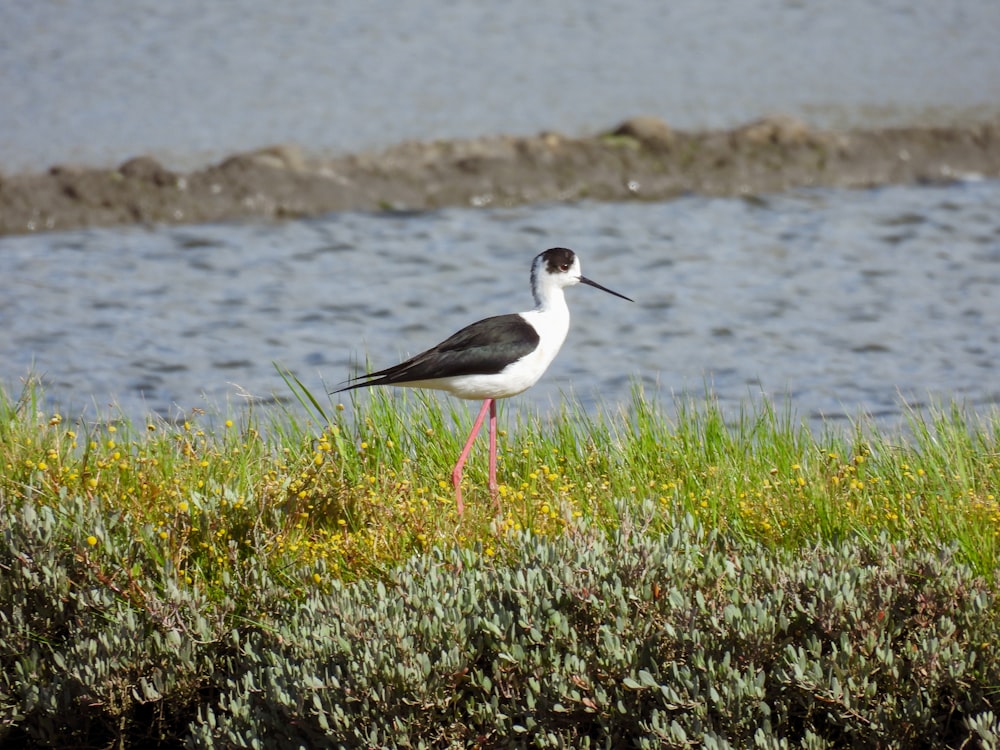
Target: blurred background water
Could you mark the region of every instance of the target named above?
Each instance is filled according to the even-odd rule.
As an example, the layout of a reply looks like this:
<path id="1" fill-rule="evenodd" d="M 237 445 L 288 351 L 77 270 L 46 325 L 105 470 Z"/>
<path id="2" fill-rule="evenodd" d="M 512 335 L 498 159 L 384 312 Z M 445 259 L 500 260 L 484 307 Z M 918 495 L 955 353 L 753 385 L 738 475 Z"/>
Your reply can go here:
<path id="1" fill-rule="evenodd" d="M 985 0 L 938 3 L 907 0 L 841 0 L 832 4 L 797 0 L 672 0 L 610 0 L 600 3 L 518 0 L 489 4 L 433 0 L 415 2 L 316 0 L 249 2 L 39 0 L 0 3 L 0 173 L 43 168 L 62 161 L 112 165 L 146 152 L 180 168 L 276 142 L 297 142 L 316 155 L 391 145 L 409 138 L 429 139 L 559 130 L 575 136 L 607 129 L 633 114 L 655 115 L 680 128 L 731 127 L 768 114 L 789 113 L 821 126 L 916 124 L 998 116 L 1000 105 L 1000 2 Z"/>
<path id="2" fill-rule="evenodd" d="M 861 191 L 811 190 L 747 200 L 691 197 L 662 204 L 576 204 L 390 215 L 344 214 L 286 223 L 114 228 L 0 238 L 0 382 L 11 391 L 29 371 L 41 375 L 55 405 L 92 415 L 112 402 L 135 419 L 150 411 L 169 416 L 287 393 L 271 362 L 293 369 L 317 393 L 342 381 L 368 358 L 378 368 L 425 348 L 478 317 L 529 308 L 528 267 L 535 253 L 558 244 L 578 250 L 588 276 L 638 300 L 634 306 L 585 287 L 569 291 L 574 323 L 566 347 L 541 383 L 507 407 L 547 410 L 570 390 L 588 406 L 626 402 L 634 380 L 666 396 L 714 389 L 728 407 L 765 393 L 817 423 L 867 412 L 898 422 L 905 402 L 955 398 L 978 410 L 996 403 L 1000 288 L 1000 183 L 974 180 L 938 186 L 903 186 Z M 515 0 L 493 7 L 446 2 L 360 4 L 337 0 L 272 3 L 99 3 L 45 0 L 0 5 L 0 173 L 43 168 L 58 162 L 113 163 L 144 152 L 183 168 L 272 142 L 297 142 L 314 154 L 383 146 L 403 140 L 560 130 L 574 135 L 607 128 L 631 114 L 655 114 L 684 129 L 728 126 L 779 111 L 827 126 L 957 122 L 1000 115 L 1000 5 L 994 0 L 935 3 L 763 0 L 744 3 L 619 1 L 593 5 Z"/>

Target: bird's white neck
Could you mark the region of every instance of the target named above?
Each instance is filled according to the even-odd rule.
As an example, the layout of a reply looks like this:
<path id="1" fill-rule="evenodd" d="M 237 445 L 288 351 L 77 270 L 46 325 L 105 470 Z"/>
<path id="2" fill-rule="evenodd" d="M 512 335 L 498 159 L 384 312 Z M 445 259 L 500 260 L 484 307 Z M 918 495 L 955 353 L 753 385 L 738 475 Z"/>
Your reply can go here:
<path id="1" fill-rule="evenodd" d="M 539 334 L 540 340 L 538 356 L 543 361 L 546 368 L 558 352 L 567 336 L 570 324 L 570 313 L 562 288 L 548 289 L 548 294 L 541 296 L 535 309 L 520 314 L 531 323 Z"/>
<path id="2" fill-rule="evenodd" d="M 537 310 L 544 311 L 551 307 L 560 308 L 566 308 L 564 289 L 565 285 L 552 275 L 540 273 L 540 269 L 533 269 L 531 287 Z"/>
<path id="3" fill-rule="evenodd" d="M 568 316 L 568 309 L 563 288 L 555 285 L 549 286 L 534 290 L 534 294 L 536 305 L 535 310 L 541 313 L 548 313 L 551 311 L 565 311 Z"/>

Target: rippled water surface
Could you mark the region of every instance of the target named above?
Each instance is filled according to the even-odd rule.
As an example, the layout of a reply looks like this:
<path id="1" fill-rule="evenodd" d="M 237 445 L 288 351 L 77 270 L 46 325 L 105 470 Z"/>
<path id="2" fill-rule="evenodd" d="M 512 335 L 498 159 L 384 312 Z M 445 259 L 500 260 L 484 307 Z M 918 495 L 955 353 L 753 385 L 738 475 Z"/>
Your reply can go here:
<path id="1" fill-rule="evenodd" d="M 346 214 L 281 224 L 102 229 L 0 239 L 0 380 L 11 390 L 31 370 L 43 376 L 49 396 L 64 408 L 89 412 L 114 402 L 133 417 L 151 410 L 174 417 L 192 408 L 239 403 L 246 392 L 262 399 L 288 394 L 271 362 L 293 369 L 316 393 L 345 379 L 366 356 L 376 368 L 428 347 L 478 317 L 530 308 L 528 270 L 535 253 L 559 244 L 577 249 L 587 276 L 637 300 L 633 305 L 585 286 L 567 290 L 574 321 L 567 343 L 541 384 L 512 400 L 512 408 L 549 409 L 570 389 L 586 404 L 625 402 L 636 379 L 665 395 L 714 389 L 729 407 L 763 392 L 806 418 L 836 418 L 867 412 L 892 420 L 899 416 L 903 400 L 920 404 L 935 396 L 983 409 L 1000 401 L 1000 181 L 933 187 L 894 187 L 868 191 L 815 190 L 750 200 L 694 197 L 661 204 L 573 204 L 486 210 L 456 209 L 417 215 Z"/>

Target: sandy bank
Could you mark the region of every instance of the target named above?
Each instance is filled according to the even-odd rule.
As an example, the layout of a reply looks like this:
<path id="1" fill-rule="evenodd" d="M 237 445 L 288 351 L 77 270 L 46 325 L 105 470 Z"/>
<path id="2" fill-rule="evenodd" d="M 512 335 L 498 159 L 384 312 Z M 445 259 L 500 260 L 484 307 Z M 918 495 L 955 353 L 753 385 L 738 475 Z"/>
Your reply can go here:
<path id="1" fill-rule="evenodd" d="M 407 142 L 383 151 L 308 161 L 296 146 L 278 146 L 232 156 L 218 164 L 187 174 L 174 173 L 147 156 L 134 158 L 111 170 L 54 166 L 44 173 L 0 176 L 0 235 L 135 223 L 191 223 L 232 220 L 293 218 L 347 210 L 419 210 L 450 206 L 496 206 L 579 199 L 660 201 L 688 193 L 715 195 L 758 194 L 802 186 L 863 187 L 895 183 L 950 181 L 972 175 L 1000 177 L 1000 121 L 950 128 L 906 128 L 833 132 L 816 130 L 790 117 L 767 118 L 729 131 L 681 132 L 654 118 L 637 117 L 608 132 L 585 138 L 572 138 L 551 132 L 529 137 L 496 136 L 444 142 Z"/>

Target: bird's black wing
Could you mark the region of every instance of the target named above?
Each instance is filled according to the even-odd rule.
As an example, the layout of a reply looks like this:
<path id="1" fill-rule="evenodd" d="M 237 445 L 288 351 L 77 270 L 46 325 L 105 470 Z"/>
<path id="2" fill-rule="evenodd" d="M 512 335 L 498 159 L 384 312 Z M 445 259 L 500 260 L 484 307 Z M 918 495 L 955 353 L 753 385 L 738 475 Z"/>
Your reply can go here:
<path id="1" fill-rule="evenodd" d="M 360 376 L 365 381 L 354 383 L 335 392 L 345 391 L 366 386 L 400 384 L 443 377 L 480 374 L 492 374 L 500 372 L 508 365 L 531 353 L 539 344 L 539 336 L 535 329 L 519 314 L 507 314 L 484 319 L 465 327 L 434 347 L 390 368 Z"/>

